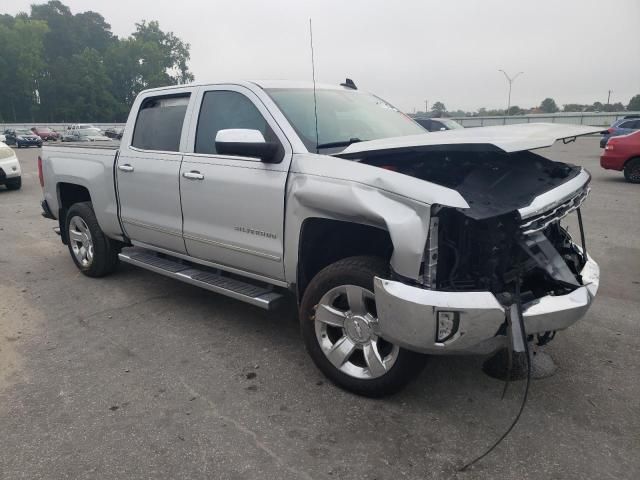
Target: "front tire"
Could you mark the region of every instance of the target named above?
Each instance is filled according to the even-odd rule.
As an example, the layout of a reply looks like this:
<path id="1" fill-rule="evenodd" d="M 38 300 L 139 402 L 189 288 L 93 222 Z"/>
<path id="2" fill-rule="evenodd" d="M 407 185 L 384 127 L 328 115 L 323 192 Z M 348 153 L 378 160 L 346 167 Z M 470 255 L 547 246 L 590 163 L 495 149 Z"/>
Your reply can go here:
<path id="1" fill-rule="evenodd" d="M 324 268 L 311 281 L 305 291 L 300 308 L 301 331 L 307 349 L 316 366 L 334 383 L 350 392 L 369 397 L 379 397 L 395 393 L 400 390 L 420 373 L 427 358 L 423 355 L 400 348 L 377 335 L 377 315 L 375 307 L 373 280 L 375 276 L 388 276 L 388 267 L 386 262 L 376 257 L 359 256 L 346 258 Z"/>
<path id="2" fill-rule="evenodd" d="M 624 176 L 627 181 L 635 184 L 640 183 L 640 157 L 639 157 L 628 160 L 624 167 Z"/>
<path id="3" fill-rule="evenodd" d="M 18 190 L 20 189 L 22 184 L 21 177 L 17 177 L 15 178 L 7 179 L 5 185 L 8 190 Z"/>
<path id="4" fill-rule="evenodd" d="M 66 219 L 66 231 L 69 251 L 74 262 L 82 273 L 90 277 L 101 277 L 112 273 L 118 265 L 118 251 L 117 244 L 106 236 L 102 231 L 97 221 L 91 202 L 75 203 L 69 210 Z"/>

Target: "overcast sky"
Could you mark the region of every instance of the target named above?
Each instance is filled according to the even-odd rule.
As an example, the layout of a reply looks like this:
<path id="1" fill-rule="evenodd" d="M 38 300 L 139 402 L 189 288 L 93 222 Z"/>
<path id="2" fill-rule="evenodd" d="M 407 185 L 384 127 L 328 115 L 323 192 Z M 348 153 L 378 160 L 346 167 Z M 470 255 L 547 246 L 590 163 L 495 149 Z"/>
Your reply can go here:
<path id="1" fill-rule="evenodd" d="M 158 20 L 162 29 L 173 32 L 191 45 L 191 68 L 197 81 L 220 81 L 240 79 L 311 79 L 308 19 L 313 18 L 317 81 L 338 84 L 348 76 L 361 88 L 376 93 L 407 112 L 424 108 L 424 101 L 442 101 L 448 109 L 506 108 L 507 82 L 498 69 L 511 73 L 524 72 L 513 84 L 512 105 L 527 107 L 538 105 L 545 96 L 552 96 L 558 104 L 606 102 L 608 89 L 612 89 L 611 102 L 621 101 L 626 105 L 631 97 L 640 92 L 640 0 L 597 1 L 591 0 L 449 0 L 341 0 L 63 0 L 74 13 L 91 9 L 102 14 L 118 36 L 128 36 L 141 19 Z M 3 0 L 0 14 L 28 11 L 32 0 Z"/>

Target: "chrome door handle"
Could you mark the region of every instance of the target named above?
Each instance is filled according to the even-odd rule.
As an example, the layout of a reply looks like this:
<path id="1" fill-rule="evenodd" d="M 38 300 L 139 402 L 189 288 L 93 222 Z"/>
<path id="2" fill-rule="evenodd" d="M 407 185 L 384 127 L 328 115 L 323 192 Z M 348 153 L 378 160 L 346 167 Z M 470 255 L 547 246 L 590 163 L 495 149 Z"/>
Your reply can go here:
<path id="1" fill-rule="evenodd" d="M 124 164 L 122 165 L 118 165 L 118 169 L 125 172 L 132 172 L 134 171 L 134 167 L 128 164 Z"/>
<path id="2" fill-rule="evenodd" d="M 194 180 L 202 180 L 204 179 L 204 175 L 197 171 L 191 171 L 189 172 L 185 172 L 183 173 L 183 177 Z"/>

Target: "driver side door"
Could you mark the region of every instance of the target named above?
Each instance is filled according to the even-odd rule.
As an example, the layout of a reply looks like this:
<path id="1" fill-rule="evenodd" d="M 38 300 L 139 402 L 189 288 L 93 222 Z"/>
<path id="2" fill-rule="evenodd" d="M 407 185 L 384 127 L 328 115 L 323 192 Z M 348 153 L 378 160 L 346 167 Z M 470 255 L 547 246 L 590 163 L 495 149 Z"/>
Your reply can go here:
<path id="1" fill-rule="evenodd" d="M 270 279 L 284 280 L 283 253 L 284 211 L 285 188 L 291 157 L 291 146 L 273 118 L 257 96 L 247 88 L 235 85 L 202 88 L 198 100 L 197 125 L 190 139 L 191 152 L 184 155 L 180 171 L 180 186 L 183 220 L 183 235 L 186 249 L 189 255 L 221 266 Z M 259 130 L 268 141 L 278 143 L 279 147 L 276 163 L 266 163 L 257 158 L 223 155 L 216 151 L 215 139 L 218 131 L 227 129 L 246 129 Z"/>

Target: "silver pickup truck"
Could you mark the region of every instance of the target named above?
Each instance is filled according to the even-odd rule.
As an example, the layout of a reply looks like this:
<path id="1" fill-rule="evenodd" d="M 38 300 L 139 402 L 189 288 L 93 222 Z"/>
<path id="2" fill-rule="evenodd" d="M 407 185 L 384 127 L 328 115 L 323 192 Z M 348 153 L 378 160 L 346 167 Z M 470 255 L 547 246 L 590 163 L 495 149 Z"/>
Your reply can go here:
<path id="1" fill-rule="evenodd" d="M 509 344 L 509 317 L 516 302 L 528 337 L 549 337 L 579 320 L 589 308 L 598 289 L 599 267 L 586 253 L 580 207 L 589 192 L 590 174 L 578 166 L 552 161 L 532 152 L 563 138 L 566 142 L 601 129 L 576 125 L 528 124 L 429 133 L 388 103 L 347 83 L 341 86 L 269 81 L 177 86 L 143 91 L 134 103 L 120 144 L 45 146 L 38 166 L 44 193 L 43 216 L 59 221 L 59 232 L 78 268 L 91 278 L 112 273 L 120 260 L 266 309 L 273 308 L 286 294 L 297 296 L 302 335 L 313 362 L 335 383 L 361 395 L 378 396 L 397 391 L 421 371 L 426 354 L 492 353 Z M 575 211 L 583 244 L 576 244 L 560 221 Z"/>

